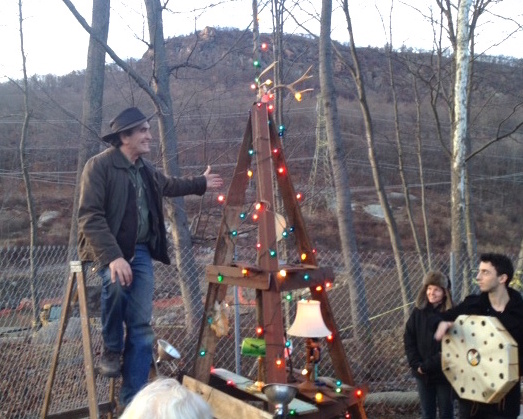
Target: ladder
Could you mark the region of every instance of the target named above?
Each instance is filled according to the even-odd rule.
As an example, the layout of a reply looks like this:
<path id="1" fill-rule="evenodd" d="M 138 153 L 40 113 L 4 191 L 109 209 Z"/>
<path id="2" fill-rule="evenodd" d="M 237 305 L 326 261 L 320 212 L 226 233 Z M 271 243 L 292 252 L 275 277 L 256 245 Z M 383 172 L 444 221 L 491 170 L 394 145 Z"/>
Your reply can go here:
<path id="1" fill-rule="evenodd" d="M 44 402 L 41 412 L 41 419 L 75 418 L 86 417 L 93 419 L 98 419 L 101 413 L 108 413 L 107 417 L 111 419 L 116 406 L 115 399 L 115 387 L 114 378 L 110 378 L 109 385 L 109 401 L 98 405 L 97 399 L 95 375 L 89 318 L 87 306 L 87 295 L 83 263 L 79 261 L 70 261 L 70 272 L 63 301 L 59 328 L 53 353 L 50 370 L 45 390 Z M 77 300 L 79 305 L 81 324 L 82 340 L 88 399 L 88 406 L 64 412 L 49 414 L 53 386 L 56 374 L 63 339 L 67 326 L 72 306 Z"/>

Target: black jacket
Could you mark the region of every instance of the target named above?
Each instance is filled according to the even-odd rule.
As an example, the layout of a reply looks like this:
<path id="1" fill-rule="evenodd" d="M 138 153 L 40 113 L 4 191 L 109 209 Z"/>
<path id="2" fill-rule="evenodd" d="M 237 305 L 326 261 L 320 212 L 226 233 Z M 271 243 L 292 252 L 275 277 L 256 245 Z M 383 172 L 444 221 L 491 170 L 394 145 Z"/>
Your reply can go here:
<path id="1" fill-rule="evenodd" d="M 483 293 L 466 297 L 462 303 L 455 307 L 441 314 L 442 319 L 446 321 L 453 321 L 460 315 L 464 314 L 489 316 L 498 318 L 505 328 L 516 341 L 518 345 L 519 375 L 523 375 L 523 299 L 519 293 L 513 289 L 509 287 L 508 291 L 510 299 L 503 312 L 498 312 L 493 309 L 488 298 L 488 293 Z M 496 414 L 503 417 L 518 417 L 520 410 L 520 385 L 518 382 L 509 392 L 502 401 L 497 404 L 491 404 L 477 403 L 478 407 L 481 411 Z M 474 403 L 464 400 L 461 402 L 470 403 Z"/>
<path id="2" fill-rule="evenodd" d="M 431 383 L 443 383 L 447 382 L 441 367 L 441 342 L 437 341 L 433 338 L 439 317 L 439 305 L 436 309 L 432 305 L 428 304 L 424 309 L 414 308 L 406 324 L 404 335 L 404 343 L 406 356 L 413 375 L 426 380 Z M 417 370 L 420 366 L 424 374 L 420 375 Z"/>
<path id="3" fill-rule="evenodd" d="M 128 170 L 131 163 L 118 148 L 111 147 L 90 159 L 84 167 L 81 180 L 80 202 L 78 213 L 78 253 L 81 261 L 93 261 L 97 268 L 105 266 L 120 257 L 130 260 L 134 255 L 137 233 L 137 216 L 135 191 L 130 179 Z M 174 197 L 192 194 L 203 195 L 206 190 L 206 180 L 204 176 L 182 178 L 166 176 L 148 161 L 142 158 L 143 166 L 140 170 L 144 184 L 150 212 L 151 239 L 149 246 L 153 259 L 169 264 L 166 235 L 163 214 L 163 197 Z"/>

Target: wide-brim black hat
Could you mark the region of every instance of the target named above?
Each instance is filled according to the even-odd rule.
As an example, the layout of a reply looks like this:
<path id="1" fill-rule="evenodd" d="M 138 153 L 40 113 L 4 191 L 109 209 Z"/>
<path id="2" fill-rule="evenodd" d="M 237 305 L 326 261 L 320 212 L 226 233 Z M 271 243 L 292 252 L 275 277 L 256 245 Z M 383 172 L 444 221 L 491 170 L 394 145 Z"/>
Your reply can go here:
<path id="1" fill-rule="evenodd" d="M 154 115 L 147 117 L 136 107 L 132 107 L 124 110 L 114 118 L 114 119 L 110 121 L 110 125 L 111 133 L 104 135 L 102 138 L 104 141 L 112 144 L 114 141 L 118 139 L 118 134 L 122 132 L 140 125 L 145 122 L 150 120 Z"/>

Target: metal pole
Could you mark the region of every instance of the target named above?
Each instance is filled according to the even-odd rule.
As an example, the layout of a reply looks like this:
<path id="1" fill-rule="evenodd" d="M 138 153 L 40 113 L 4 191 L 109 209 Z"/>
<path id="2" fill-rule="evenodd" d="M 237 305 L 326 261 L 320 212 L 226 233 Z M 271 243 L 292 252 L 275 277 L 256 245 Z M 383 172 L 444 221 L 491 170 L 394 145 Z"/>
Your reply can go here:
<path id="1" fill-rule="evenodd" d="M 461 296 L 457 295 L 455 276 L 456 272 L 455 259 L 454 252 L 450 252 L 450 260 L 449 275 L 451 283 L 451 287 L 452 297 L 455 302 L 459 301 L 461 300 Z"/>
<path id="2" fill-rule="evenodd" d="M 234 307 L 235 307 L 234 311 L 235 315 L 234 317 L 235 321 L 235 325 L 234 330 L 235 328 L 235 358 L 236 374 L 241 375 L 241 367 L 240 348 L 241 344 L 240 339 L 241 339 L 240 334 L 240 323 L 239 300 L 239 291 L 237 286 L 233 286 L 234 294 Z"/>

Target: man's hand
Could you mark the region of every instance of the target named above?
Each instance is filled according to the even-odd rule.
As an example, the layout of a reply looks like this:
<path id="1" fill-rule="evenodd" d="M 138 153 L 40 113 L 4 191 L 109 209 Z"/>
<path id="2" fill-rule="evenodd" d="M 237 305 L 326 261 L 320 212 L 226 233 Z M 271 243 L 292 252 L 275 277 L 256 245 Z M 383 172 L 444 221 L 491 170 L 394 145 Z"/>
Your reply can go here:
<path id="1" fill-rule="evenodd" d="M 207 166 L 207 168 L 203 175 L 205 176 L 206 180 L 207 189 L 211 190 L 214 189 L 218 189 L 222 187 L 223 185 L 223 180 L 219 174 L 212 174 L 211 171 L 211 166 Z"/>
<path id="2" fill-rule="evenodd" d="M 125 259 L 120 257 L 120 258 L 114 260 L 109 264 L 109 268 L 111 273 L 111 282 L 115 283 L 117 278 L 118 278 L 122 286 L 127 286 L 131 285 L 133 278 L 132 270 L 129 264 Z"/>
<path id="3" fill-rule="evenodd" d="M 453 326 L 453 322 L 441 321 L 438 325 L 438 326 L 434 335 L 434 339 L 438 341 L 442 341 L 441 340 L 449 328 Z"/>

